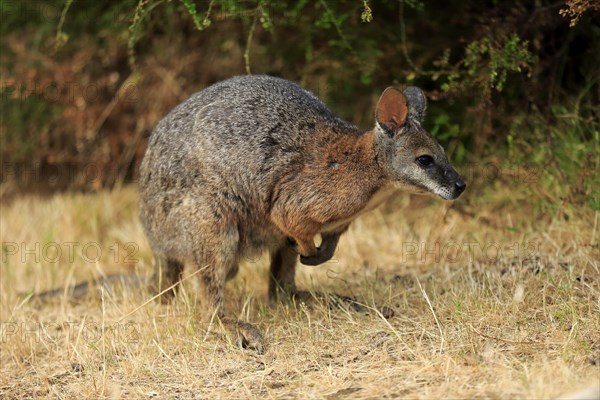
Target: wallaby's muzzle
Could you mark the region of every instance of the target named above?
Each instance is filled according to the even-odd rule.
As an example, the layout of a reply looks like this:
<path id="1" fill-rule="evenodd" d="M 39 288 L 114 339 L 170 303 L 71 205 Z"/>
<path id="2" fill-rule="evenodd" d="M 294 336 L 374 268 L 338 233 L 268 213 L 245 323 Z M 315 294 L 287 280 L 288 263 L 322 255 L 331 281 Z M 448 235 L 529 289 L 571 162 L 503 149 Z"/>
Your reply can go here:
<path id="1" fill-rule="evenodd" d="M 429 172 L 432 174 L 429 176 L 439 183 L 429 187 L 429 190 L 443 199 L 448 200 L 453 200 L 458 198 L 463 193 L 466 188 L 466 184 L 460 175 L 450 166 L 442 174 L 439 174 L 439 172 L 434 170 Z"/>
<path id="2" fill-rule="evenodd" d="M 457 174 L 456 180 L 455 180 L 452 188 L 450 192 L 450 196 L 448 197 L 444 197 L 448 200 L 453 200 L 457 198 L 463 193 L 466 188 L 466 184 L 465 183 L 459 175 Z"/>

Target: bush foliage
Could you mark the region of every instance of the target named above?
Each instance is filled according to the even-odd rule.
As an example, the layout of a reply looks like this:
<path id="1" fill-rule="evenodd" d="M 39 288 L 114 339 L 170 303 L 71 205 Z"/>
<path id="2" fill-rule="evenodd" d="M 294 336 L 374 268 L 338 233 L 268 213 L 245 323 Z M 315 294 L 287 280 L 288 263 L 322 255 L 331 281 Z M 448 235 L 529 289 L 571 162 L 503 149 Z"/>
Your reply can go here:
<path id="1" fill-rule="evenodd" d="M 314 91 L 338 113 L 367 129 L 372 122 L 373 106 L 381 90 L 390 85 L 417 85 L 425 88 L 431 100 L 427 127 L 448 147 L 452 159 L 463 163 L 501 154 L 542 167 L 549 154 L 562 159 L 549 168 L 557 173 L 580 173 L 565 161 L 575 156 L 598 168 L 598 157 L 570 149 L 598 149 L 600 86 L 600 29 L 597 4 L 591 0 L 570 0 L 565 3 L 542 0 L 536 2 L 380 0 L 311 1 L 233 0 L 134 0 L 114 1 L 72 0 L 39 0 L 28 2 L 0 0 L 2 19 L 0 50 L 2 133 L 0 154 L 3 165 L 3 180 L 29 168 L 44 176 L 63 166 L 73 170 L 69 182 L 54 182 L 54 188 L 100 188 L 135 178 L 147 138 L 156 122 L 174 105 L 209 84 L 235 74 L 266 73 L 294 80 Z M 95 171 L 90 180 L 89 163 Z"/>

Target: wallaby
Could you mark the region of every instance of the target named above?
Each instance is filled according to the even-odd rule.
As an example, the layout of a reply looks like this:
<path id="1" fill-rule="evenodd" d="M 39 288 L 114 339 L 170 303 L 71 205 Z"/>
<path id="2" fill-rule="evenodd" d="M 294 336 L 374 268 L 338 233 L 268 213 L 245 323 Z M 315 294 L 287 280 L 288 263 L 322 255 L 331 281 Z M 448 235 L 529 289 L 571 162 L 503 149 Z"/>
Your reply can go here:
<path id="1" fill-rule="evenodd" d="M 253 325 L 226 318 L 223 307 L 225 282 L 237 274 L 239 261 L 268 249 L 271 255 L 269 297 L 274 298 L 282 293 L 293 294 L 295 290 L 294 277 L 297 258 L 305 265 L 318 265 L 331 259 L 341 235 L 358 215 L 375 207 L 399 189 L 419 193 L 432 193 L 444 199 L 455 199 L 465 190 L 465 183 L 450 164 L 441 145 L 421 126 L 426 110 L 426 98 L 421 88 L 409 87 L 402 91 L 390 87 L 384 91 L 377 105 L 374 130 L 364 131 L 338 117 L 312 93 L 289 81 L 271 76 L 238 76 L 215 84 L 195 94 L 172 110 L 156 127 L 150 137 L 140 172 L 140 217 L 156 259 L 155 283 L 158 288 L 168 288 L 181 278 L 184 264 L 188 263 L 201 270 L 199 274 L 208 316 L 215 312 L 226 325 L 235 327 L 239 344 L 263 351 L 262 337 Z M 320 246 L 315 245 L 314 238 L 320 234 L 322 238 Z"/>

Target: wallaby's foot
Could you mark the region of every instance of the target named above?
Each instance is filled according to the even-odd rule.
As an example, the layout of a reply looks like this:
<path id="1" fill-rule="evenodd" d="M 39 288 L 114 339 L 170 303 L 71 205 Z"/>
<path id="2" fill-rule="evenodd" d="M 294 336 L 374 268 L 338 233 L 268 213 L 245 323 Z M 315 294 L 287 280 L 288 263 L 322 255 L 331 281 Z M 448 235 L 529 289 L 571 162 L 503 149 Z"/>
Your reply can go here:
<path id="1" fill-rule="evenodd" d="M 236 330 L 237 336 L 236 340 L 236 344 L 241 348 L 251 348 L 256 350 L 258 354 L 263 354 L 264 350 L 264 346 L 262 333 L 254 325 L 241 321 L 237 322 Z"/>
<path id="2" fill-rule="evenodd" d="M 295 290 L 287 290 L 281 287 L 278 287 L 274 289 L 269 291 L 269 301 L 273 304 L 275 304 L 279 302 L 285 302 L 290 300 L 294 297 L 295 293 Z"/>
<path id="3" fill-rule="evenodd" d="M 243 321 L 230 319 L 231 318 L 222 318 L 221 321 L 228 331 L 232 334 L 235 339 L 237 346 L 241 348 L 248 348 L 256 350 L 258 354 L 263 354 L 264 350 L 263 336 L 259 329 L 255 326 L 249 323 Z"/>
<path id="4" fill-rule="evenodd" d="M 283 304 L 294 304 L 307 303 L 315 299 L 309 291 L 289 290 L 284 290 L 280 288 L 268 297 L 272 305 Z"/>
<path id="5" fill-rule="evenodd" d="M 311 292 L 304 290 L 297 290 L 292 293 L 288 297 L 292 302 L 296 304 L 305 303 L 310 303 L 310 302 L 315 300 L 315 296 Z"/>

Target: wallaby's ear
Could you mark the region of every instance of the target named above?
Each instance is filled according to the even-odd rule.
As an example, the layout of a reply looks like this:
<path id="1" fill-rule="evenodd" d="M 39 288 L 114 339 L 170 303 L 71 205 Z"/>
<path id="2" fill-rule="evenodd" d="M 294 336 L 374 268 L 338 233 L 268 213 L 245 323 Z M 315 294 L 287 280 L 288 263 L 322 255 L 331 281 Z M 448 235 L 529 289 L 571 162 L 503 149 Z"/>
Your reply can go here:
<path id="1" fill-rule="evenodd" d="M 412 86 L 405 89 L 403 93 L 407 99 L 408 103 L 408 118 L 418 121 L 420 124 L 423 122 L 427 105 L 427 100 L 423 90 L 417 87 Z"/>
<path id="2" fill-rule="evenodd" d="M 397 89 L 389 86 L 382 94 L 378 102 L 376 113 L 376 122 L 386 133 L 392 136 L 401 128 L 404 126 L 409 112 L 407 99 L 403 93 Z"/>

